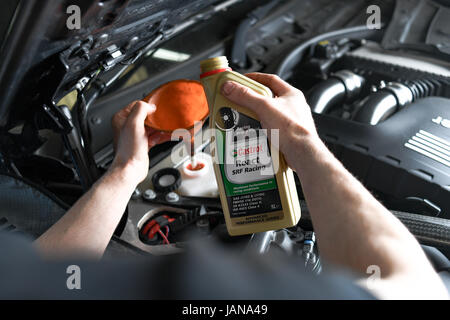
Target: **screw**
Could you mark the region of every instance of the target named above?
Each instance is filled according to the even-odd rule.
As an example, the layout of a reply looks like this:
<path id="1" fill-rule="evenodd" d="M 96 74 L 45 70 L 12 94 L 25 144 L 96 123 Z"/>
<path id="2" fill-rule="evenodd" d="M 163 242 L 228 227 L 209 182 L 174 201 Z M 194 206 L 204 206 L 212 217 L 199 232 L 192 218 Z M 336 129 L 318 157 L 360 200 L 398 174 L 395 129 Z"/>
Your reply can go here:
<path id="1" fill-rule="evenodd" d="M 94 125 L 98 125 L 102 123 L 102 119 L 98 117 L 92 117 L 91 119 L 91 123 Z"/>
<path id="2" fill-rule="evenodd" d="M 179 195 L 177 193 L 173 192 L 169 192 L 166 196 L 166 201 L 171 202 L 175 202 L 179 201 Z"/>
<path id="3" fill-rule="evenodd" d="M 147 189 L 142 196 L 145 200 L 152 200 L 156 198 L 156 193 L 151 189 Z"/>

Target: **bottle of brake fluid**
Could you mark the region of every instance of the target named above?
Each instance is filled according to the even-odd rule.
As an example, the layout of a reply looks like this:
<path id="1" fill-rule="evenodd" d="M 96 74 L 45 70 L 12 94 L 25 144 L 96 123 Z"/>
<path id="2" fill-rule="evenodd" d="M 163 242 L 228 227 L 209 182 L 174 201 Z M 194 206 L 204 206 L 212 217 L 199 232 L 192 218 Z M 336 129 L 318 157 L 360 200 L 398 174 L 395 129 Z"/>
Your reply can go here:
<path id="1" fill-rule="evenodd" d="M 212 155 L 214 159 L 214 169 L 219 188 L 221 201 L 228 231 L 230 235 L 239 235 L 279 229 L 296 225 L 300 217 L 301 212 L 294 179 L 292 171 L 287 166 L 283 156 L 274 146 L 270 144 L 267 137 L 269 133 L 263 131 L 256 115 L 250 110 L 233 103 L 221 94 L 221 87 L 227 81 L 234 81 L 250 88 L 261 95 L 272 96 L 271 91 L 266 87 L 251 79 L 231 70 L 226 57 L 215 57 L 201 62 L 201 79 L 207 98 L 210 111 L 210 127 L 212 131 Z"/>

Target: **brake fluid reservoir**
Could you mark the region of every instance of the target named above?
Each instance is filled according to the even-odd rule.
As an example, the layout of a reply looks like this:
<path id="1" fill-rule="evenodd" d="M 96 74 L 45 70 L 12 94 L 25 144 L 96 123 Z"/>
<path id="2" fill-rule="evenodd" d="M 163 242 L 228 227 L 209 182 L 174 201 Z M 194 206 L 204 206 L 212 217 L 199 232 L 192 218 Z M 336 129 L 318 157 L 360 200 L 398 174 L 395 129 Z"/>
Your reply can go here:
<path id="1" fill-rule="evenodd" d="M 268 96 L 272 95 L 271 91 L 261 84 L 230 69 L 226 57 L 216 57 L 201 62 L 201 79 L 209 105 L 209 121 L 212 132 L 212 155 L 214 159 L 214 170 L 219 189 L 220 197 L 228 231 L 230 235 L 240 235 L 284 228 L 296 225 L 300 217 L 300 207 L 292 170 L 288 168 L 283 156 L 275 147 L 270 145 L 265 132 L 261 130 L 261 126 L 256 115 L 252 111 L 233 103 L 221 94 L 221 87 L 227 81 L 234 81 L 246 86 L 260 94 Z"/>
<path id="2" fill-rule="evenodd" d="M 213 169 L 213 162 L 211 156 L 202 152 L 194 154 L 194 163 L 190 160 L 186 161 L 179 169 L 182 177 L 182 181 L 181 185 L 178 189 L 178 193 L 185 196 L 210 197 L 217 197 L 219 193 L 218 188 Z"/>

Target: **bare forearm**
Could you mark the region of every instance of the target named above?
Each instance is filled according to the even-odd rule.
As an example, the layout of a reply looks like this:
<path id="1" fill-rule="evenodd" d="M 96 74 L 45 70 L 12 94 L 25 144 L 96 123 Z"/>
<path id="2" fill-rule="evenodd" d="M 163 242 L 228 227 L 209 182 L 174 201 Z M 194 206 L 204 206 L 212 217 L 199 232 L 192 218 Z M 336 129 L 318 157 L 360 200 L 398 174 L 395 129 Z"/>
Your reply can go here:
<path id="1" fill-rule="evenodd" d="M 293 165 L 298 173 L 311 215 L 322 256 L 331 263 L 348 268 L 359 274 L 365 274 L 369 266 L 378 266 L 382 277 L 375 287 L 368 288 L 380 298 L 439 298 L 448 299 L 447 291 L 415 239 L 405 226 L 375 199 L 362 185 L 358 180 L 353 177 L 331 153 L 320 140 L 317 138 L 295 141 L 298 146 L 296 160 Z"/>
<path id="2" fill-rule="evenodd" d="M 295 166 L 300 178 L 315 229 L 318 234 L 319 244 L 322 254 L 331 262 L 348 267 L 357 272 L 364 273 L 369 265 L 379 265 L 382 275 L 387 277 L 395 274 L 400 271 L 407 271 L 413 268 L 431 268 L 417 242 L 407 229 L 364 188 L 342 165 L 328 150 L 320 139 L 303 141 L 301 145 Z"/>
<path id="3" fill-rule="evenodd" d="M 35 245 L 44 255 L 51 256 L 55 256 L 79 254 L 100 258 L 102 255 L 126 207 L 128 201 L 135 187 L 134 183 L 128 180 L 123 170 L 115 169 L 108 172 L 81 198 L 76 203 L 60 220 L 35 241 Z"/>

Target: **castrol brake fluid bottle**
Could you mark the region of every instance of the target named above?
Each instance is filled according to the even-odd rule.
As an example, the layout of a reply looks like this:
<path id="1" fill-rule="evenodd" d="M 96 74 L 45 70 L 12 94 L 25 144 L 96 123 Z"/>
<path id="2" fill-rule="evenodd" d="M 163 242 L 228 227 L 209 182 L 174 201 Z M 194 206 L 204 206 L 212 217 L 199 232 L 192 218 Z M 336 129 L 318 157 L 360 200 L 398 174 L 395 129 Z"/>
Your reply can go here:
<path id="1" fill-rule="evenodd" d="M 278 137 L 275 132 L 268 132 L 262 129 L 257 117 L 252 111 L 231 102 L 221 94 L 221 87 L 227 81 L 237 82 L 265 96 L 272 96 L 271 90 L 261 84 L 230 69 L 226 57 L 215 57 L 201 62 L 201 79 L 208 101 L 210 116 L 209 121 L 212 134 L 211 152 L 214 159 L 214 169 L 219 189 L 222 206 L 229 235 L 240 235 L 284 228 L 296 225 L 300 217 L 301 212 L 292 170 L 288 168 L 283 156 L 276 147 L 274 142 Z M 271 144 L 268 140 L 268 135 L 272 135 Z"/>

